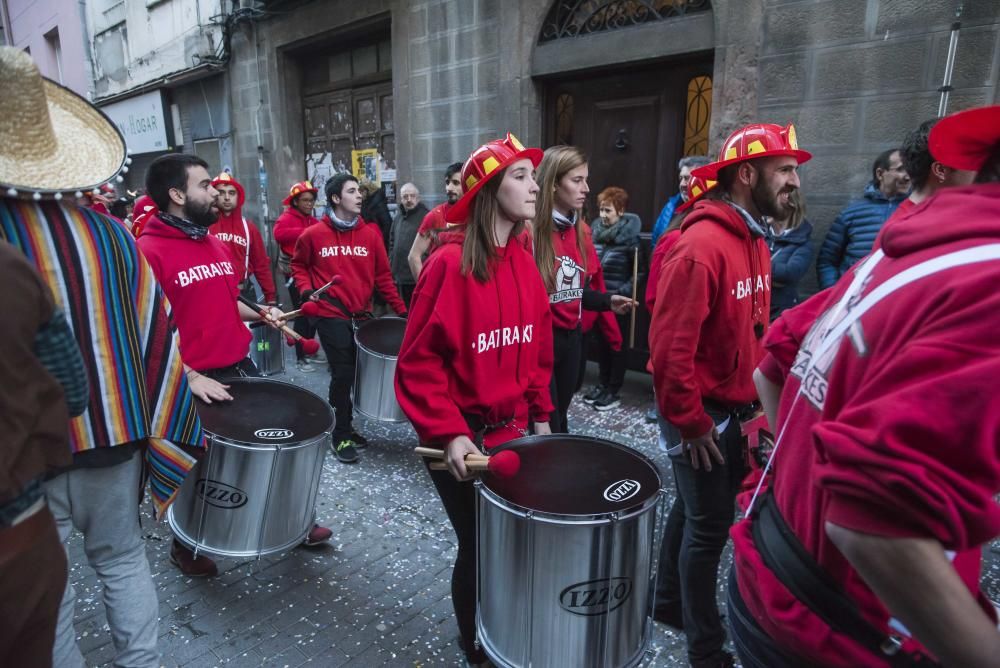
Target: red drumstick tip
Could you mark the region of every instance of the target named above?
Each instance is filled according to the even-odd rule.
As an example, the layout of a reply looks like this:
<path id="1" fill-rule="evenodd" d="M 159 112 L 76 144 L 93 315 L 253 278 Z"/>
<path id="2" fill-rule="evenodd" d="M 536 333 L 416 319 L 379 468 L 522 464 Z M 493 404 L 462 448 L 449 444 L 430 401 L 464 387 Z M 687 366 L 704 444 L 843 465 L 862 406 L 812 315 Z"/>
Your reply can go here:
<path id="1" fill-rule="evenodd" d="M 330 279 L 331 286 L 334 285 L 338 285 L 342 283 L 344 278 L 340 275 L 335 275 Z"/>
<path id="2" fill-rule="evenodd" d="M 291 336 L 286 334 L 285 339 L 286 345 L 290 346 L 288 347 L 293 347 L 296 343 L 295 339 Z"/>
<path id="3" fill-rule="evenodd" d="M 309 317 L 314 317 L 318 316 L 319 311 L 317 303 L 313 301 L 306 301 L 301 305 L 301 309 L 302 315 Z"/>
<path id="4" fill-rule="evenodd" d="M 303 352 L 307 355 L 313 355 L 318 352 L 320 346 L 318 342 L 314 339 L 302 339 L 302 346 Z"/>
<path id="5" fill-rule="evenodd" d="M 491 456 L 488 461 L 488 470 L 498 477 L 505 478 L 513 477 L 518 473 L 520 466 L 520 458 L 517 452 L 510 450 L 505 450 Z"/>

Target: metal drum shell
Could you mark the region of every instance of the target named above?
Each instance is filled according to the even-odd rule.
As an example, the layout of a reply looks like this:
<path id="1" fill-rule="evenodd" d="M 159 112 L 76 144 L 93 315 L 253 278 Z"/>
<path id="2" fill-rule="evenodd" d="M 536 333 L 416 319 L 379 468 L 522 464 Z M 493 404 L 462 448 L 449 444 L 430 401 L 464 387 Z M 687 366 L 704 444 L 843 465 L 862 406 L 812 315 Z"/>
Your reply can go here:
<path id="1" fill-rule="evenodd" d="M 168 522 L 177 539 L 197 552 L 224 558 L 251 558 L 286 551 L 301 543 L 312 527 L 322 468 L 333 425 L 333 414 L 326 401 L 308 391 L 288 383 L 260 378 L 241 378 L 228 381 L 235 401 L 204 406 L 200 412 L 209 446 L 202 458 L 187 476 L 167 514 Z M 276 405 L 273 400 L 275 391 L 289 394 L 293 399 Z M 209 425 L 229 435 L 220 436 L 209 429 Z M 260 407 L 272 405 L 270 412 Z"/>
<path id="2" fill-rule="evenodd" d="M 398 423 L 408 421 L 396 398 L 394 381 L 398 356 L 398 347 L 395 354 L 378 351 L 364 344 L 362 340 L 364 329 L 368 327 L 401 327 L 399 337 L 400 344 L 407 320 L 401 318 L 385 317 L 364 322 L 355 333 L 355 342 L 357 347 L 356 374 L 353 390 L 353 409 L 365 417 L 373 420 L 390 423 Z"/>
<path id="3" fill-rule="evenodd" d="M 481 483 L 477 485 L 479 578 L 477 626 L 479 642 L 497 666 L 579 666 L 585 668 L 633 667 L 642 661 L 650 638 L 648 618 L 652 602 L 652 576 L 655 566 L 655 539 L 660 492 L 619 512 L 575 515 L 538 511 L 512 503 Z M 513 440 L 510 445 L 543 437 Z M 638 453 L 633 453 L 654 468 L 652 462 Z"/>
<path id="4" fill-rule="evenodd" d="M 283 373 L 285 369 L 284 362 L 284 336 L 282 332 L 267 325 L 250 328 L 253 336 L 250 346 L 249 355 L 262 377 L 266 377 Z"/>

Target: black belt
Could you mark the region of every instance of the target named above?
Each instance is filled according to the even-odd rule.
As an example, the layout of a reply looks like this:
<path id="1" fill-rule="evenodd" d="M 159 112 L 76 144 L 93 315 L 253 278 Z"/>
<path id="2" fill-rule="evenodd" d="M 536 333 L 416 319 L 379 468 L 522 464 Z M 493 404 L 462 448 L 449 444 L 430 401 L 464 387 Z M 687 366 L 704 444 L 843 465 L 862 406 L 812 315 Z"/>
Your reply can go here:
<path id="1" fill-rule="evenodd" d="M 728 405 L 713 399 L 703 397 L 702 402 L 707 409 L 722 413 L 729 413 L 736 417 L 738 421 L 743 422 L 750 419 L 759 411 L 761 406 L 759 402 L 752 402 L 744 404 L 732 405 Z"/>
<path id="2" fill-rule="evenodd" d="M 515 415 L 501 421 L 493 423 L 486 423 L 481 416 L 463 413 L 463 416 L 468 426 L 473 433 L 472 441 L 481 449 L 483 448 L 484 438 L 486 434 L 497 430 L 507 426 L 514 422 Z"/>
<path id="3" fill-rule="evenodd" d="M 752 512 L 751 530 L 754 544 L 765 565 L 792 594 L 832 629 L 852 639 L 894 667 L 935 666 L 941 665 L 924 654 L 901 651 L 902 640 L 898 635 L 879 631 L 861 616 L 854 602 L 843 593 L 838 584 L 820 567 L 794 534 L 778 510 L 771 491 L 761 494 Z"/>

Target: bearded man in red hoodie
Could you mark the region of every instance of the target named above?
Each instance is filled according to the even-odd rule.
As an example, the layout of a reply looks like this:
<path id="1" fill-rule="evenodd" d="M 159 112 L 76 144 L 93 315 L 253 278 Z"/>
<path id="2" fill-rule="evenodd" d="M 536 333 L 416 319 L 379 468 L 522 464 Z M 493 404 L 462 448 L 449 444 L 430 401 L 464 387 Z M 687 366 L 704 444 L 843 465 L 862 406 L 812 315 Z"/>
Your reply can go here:
<path id="1" fill-rule="evenodd" d="M 239 276 L 240 291 L 255 301 L 257 296 L 250 289 L 250 276 L 254 276 L 262 289 L 266 303 L 277 304 L 277 295 L 268 257 L 261 234 L 254 223 L 243 216 L 242 209 L 245 202 L 245 193 L 242 185 L 227 172 L 223 172 L 212 181 L 212 186 L 218 191 L 217 206 L 219 212 L 218 221 L 209 227 L 209 232 L 225 244 L 230 252 Z"/>
<path id="2" fill-rule="evenodd" d="M 660 414 L 661 435 L 670 453 L 677 494 L 669 515 L 660 555 L 660 575 L 654 619 L 686 632 L 691 666 L 730 666 L 734 658 L 722 649 L 725 637 L 716 603 L 718 566 L 735 513 L 735 498 L 745 473 L 739 420 L 751 413 L 757 397 L 752 374 L 763 353 L 762 339 L 768 327 L 770 300 L 770 256 L 764 237 L 763 216 L 784 217 L 789 194 L 800 186 L 796 168 L 812 156 L 798 149 L 794 128 L 755 123 L 732 134 L 722 147 L 719 160 L 694 171 L 694 176 L 718 181 L 718 186 L 706 197 L 696 203 L 683 224 L 680 238 L 665 259 L 660 274 L 650 336 L 655 392 Z"/>
<path id="3" fill-rule="evenodd" d="M 313 299 L 320 306 L 316 327 L 329 364 L 331 376 L 328 399 L 336 414 L 336 423 L 333 434 L 334 452 L 339 461 L 350 464 L 359 460 L 355 449 L 367 446 L 367 440 L 354 430 L 351 391 L 355 375 L 356 351 L 352 319 L 369 315 L 373 295 L 376 288 L 396 313 L 405 317 L 407 310 L 396 289 L 382 236 L 377 225 L 366 221 L 361 217 L 362 197 L 357 179 L 349 173 L 340 173 L 326 182 L 325 189 L 329 211 L 319 223 L 307 227 L 300 235 L 290 264 L 294 280 L 303 299 Z M 313 292 L 339 274 L 341 281 L 313 298 Z"/>

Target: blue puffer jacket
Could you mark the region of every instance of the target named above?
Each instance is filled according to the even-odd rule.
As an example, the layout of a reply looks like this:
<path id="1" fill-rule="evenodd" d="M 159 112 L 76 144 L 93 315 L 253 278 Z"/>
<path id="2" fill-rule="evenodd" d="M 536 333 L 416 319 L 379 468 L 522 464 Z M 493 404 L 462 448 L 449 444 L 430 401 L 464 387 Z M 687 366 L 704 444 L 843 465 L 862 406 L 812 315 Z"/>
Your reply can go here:
<path id="1" fill-rule="evenodd" d="M 797 287 L 800 281 L 808 270 L 813 258 L 814 251 L 811 242 L 812 226 L 806 219 L 796 228 L 780 235 L 775 235 L 769 231 L 767 242 L 771 252 L 772 284 L 770 317 L 772 322 L 785 310 L 799 303 Z"/>
<path id="2" fill-rule="evenodd" d="M 863 198 L 852 202 L 845 207 L 831 226 L 819 252 L 817 260 L 817 272 L 819 285 L 822 290 L 831 286 L 858 261 L 868 254 L 883 224 L 908 195 L 904 194 L 889 199 L 885 196 L 874 183 L 869 183 L 865 190 Z"/>
<path id="3" fill-rule="evenodd" d="M 681 194 L 677 193 L 669 199 L 661 211 L 654 225 L 651 235 L 651 241 L 650 248 L 655 248 L 659 237 L 663 234 L 673 217 L 677 207 L 683 203 Z"/>

